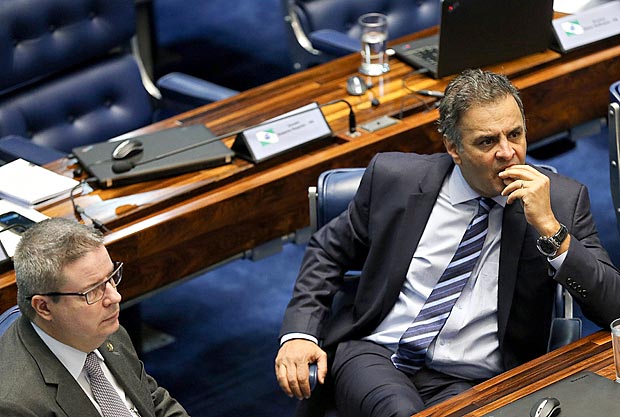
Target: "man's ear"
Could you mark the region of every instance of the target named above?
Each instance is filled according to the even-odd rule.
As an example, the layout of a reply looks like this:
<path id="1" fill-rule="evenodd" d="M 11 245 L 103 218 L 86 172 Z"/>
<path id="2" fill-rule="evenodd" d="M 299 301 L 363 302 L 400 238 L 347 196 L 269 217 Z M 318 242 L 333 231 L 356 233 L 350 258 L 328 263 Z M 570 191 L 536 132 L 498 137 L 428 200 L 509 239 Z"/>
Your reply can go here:
<path id="1" fill-rule="evenodd" d="M 441 137 L 443 138 L 442 139 L 447 152 L 453 159 L 456 164 L 459 165 L 461 164 L 461 160 L 460 156 L 458 152 L 457 146 L 454 142 L 450 140 L 445 135 Z"/>
<path id="2" fill-rule="evenodd" d="M 31 300 L 31 305 L 35 311 L 38 316 L 43 320 L 50 321 L 52 318 L 52 313 L 49 309 L 49 305 L 47 297 L 39 295 L 34 295 Z"/>

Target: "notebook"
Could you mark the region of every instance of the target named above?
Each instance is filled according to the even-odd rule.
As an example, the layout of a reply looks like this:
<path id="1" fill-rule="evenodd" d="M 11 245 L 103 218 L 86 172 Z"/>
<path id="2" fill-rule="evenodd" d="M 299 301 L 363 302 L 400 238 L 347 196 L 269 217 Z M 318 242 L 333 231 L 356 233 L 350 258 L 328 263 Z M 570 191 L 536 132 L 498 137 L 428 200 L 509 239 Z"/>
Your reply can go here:
<path id="1" fill-rule="evenodd" d="M 143 152 L 129 158 L 128 162 L 135 166 L 125 172 L 118 172 L 114 165 L 119 163 L 113 160 L 112 151 L 119 145 L 120 141 L 110 141 L 74 148 L 72 152 L 83 168 L 87 171 L 90 176 L 95 177 L 98 183 L 102 188 L 106 188 L 140 182 L 207 168 L 225 164 L 231 162 L 234 152 L 229 148 L 208 129 L 200 124 L 177 127 L 139 136 L 131 137 L 143 143 Z"/>
<path id="2" fill-rule="evenodd" d="M 614 416 L 618 416 L 618 401 L 620 397 L 620 384 L 594 373 L 587 371 L 581 371 L 537 391 L 509 404 L 483 416 L 484 417 L 526 417 L 530 415 L 530 410 L 537 400 L 546 397 L 554 397 L 559 400 L 561 409 L 560 417 Z"/>
<path id="3" fill-rule="evenodd" d="M 398 58 L 416 68 L 428 70 L 430 75 L 437 78 L 458 73 L 465 69 L 481 67 L 544 51 L 550 46 L 552 39 L 553 0 L 443 0 L 439 34 L 399 44 L 392 48 Z"/>

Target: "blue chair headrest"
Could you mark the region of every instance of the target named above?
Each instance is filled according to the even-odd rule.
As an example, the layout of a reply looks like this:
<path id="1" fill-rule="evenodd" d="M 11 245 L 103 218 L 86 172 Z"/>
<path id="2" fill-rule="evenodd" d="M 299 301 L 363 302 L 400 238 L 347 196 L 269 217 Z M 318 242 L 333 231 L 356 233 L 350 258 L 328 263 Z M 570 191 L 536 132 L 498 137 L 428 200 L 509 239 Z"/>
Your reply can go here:
<path id="1" fill-rule="evenodd" d="M 135 33 L 135 13 L 134 0 L 4 0 L 0 4 L 0 93 L 5 93 L 29 84 L 56 72 L 72 67 L 107 52 L 115 46 L 126 43 Z"/>

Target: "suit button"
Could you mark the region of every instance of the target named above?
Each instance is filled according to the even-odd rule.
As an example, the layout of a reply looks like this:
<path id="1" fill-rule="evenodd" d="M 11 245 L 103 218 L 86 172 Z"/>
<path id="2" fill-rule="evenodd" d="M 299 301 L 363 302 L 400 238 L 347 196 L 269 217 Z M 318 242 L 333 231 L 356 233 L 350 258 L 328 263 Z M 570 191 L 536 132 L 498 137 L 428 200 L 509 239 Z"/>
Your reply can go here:
<path id="1" fill-rule="evenodd" d="M 584 288 L 581 292 L 581 294 L 583 298 L 587 298 L 587 290 L 585 289 Z"/>

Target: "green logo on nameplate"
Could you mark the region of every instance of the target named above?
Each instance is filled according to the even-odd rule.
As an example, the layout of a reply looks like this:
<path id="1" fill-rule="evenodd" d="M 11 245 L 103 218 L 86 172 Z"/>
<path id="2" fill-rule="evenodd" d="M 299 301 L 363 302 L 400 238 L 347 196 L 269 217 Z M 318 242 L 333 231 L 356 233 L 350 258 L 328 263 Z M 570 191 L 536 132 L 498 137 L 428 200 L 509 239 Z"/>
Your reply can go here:
<path id="1" fill-rule="evenodd" d="M 266 146 L 277 143 L 279 142 L 279 138 L 277 134 L 272 130 L 274 129 L 270 129 L 268 130 L 260 131 L 256 133 L 256 135 L 257 139 L 261 145 Z"/>
<path id="2" fill-rule="evenodd" d="M 564 22 L 560 25 L 567 36 L 576 36 L 584 34 L 584 30 L 578 20 L 572 20 L 574 21 L 570 21 Z"/>

